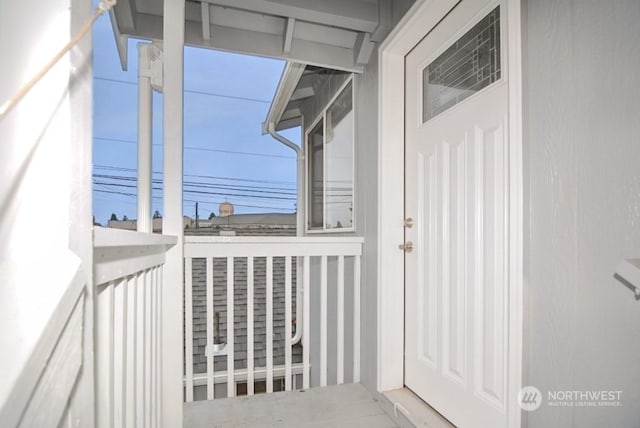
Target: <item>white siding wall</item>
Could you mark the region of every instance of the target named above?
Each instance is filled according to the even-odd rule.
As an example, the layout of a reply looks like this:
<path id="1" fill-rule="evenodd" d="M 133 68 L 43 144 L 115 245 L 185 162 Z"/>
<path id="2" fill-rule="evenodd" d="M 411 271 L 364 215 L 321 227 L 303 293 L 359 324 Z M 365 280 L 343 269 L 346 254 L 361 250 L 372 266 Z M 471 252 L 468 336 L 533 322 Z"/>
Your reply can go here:
<path id="1" fill-rule="evenodd" d="M 361 353 L 362 357 L 361 376 L 361 383 L 371 391 L 376 391 L 377 355 L 377 265 L 378 187 L 378 150 L 377 146 L 378 136 L 377 131 L 378 109 L 377 105 L 378 95 L 378 61 L 377 50 L 375 50 L 364 73 L 354 80 L 355 97 L 356 138 L 355 157 L 356 161 L 355 172 L 355 194 L 356 200 L 355 221 L 357 234 L 365 238 L 362 261 L 361 314 Z"/>
<path id="2" fill-rule="evenodd" d="M 361 382 L 372 391 L 376 390 L 377 302 L 376 284 L 377 266 L 377 152 L 377 89 L 378 67 L 377 50 L 375 50 L 363 74 L 355 74 L 353 82 L 354 87 L 355 139 L 354 149 L 355 159 L 355 232 L 344 233 L 344 235 L 365 236 L 362 263 L 361 314 Z M 317 93 L 312 102 L 305 104 L 302 108 L 305 120 L 305 133 L 348 77 L 350 74 L 339 74 L 331 77 Z M 312 384 L 317 385 L 319 365 L 318 356 L 312 352 Z M 312 334 L 312 349 L 319 349 L 319 334 Z M 319 302 L 319 291 L 312 288 L 311 302 Z M 335 364 L 329 364 L 329 379 L 335 379 Z M 349 342 L 353 336 L 351 326 L 346 324 L 346 337 Z M 335 317 L 329 316 L 329 331 L 335 331 Z M 314 317 L 318 309 L 313 307 L 312 312 Z M 350 379 L 352 374 L 347 373 L 345 378 Z"/>
<path id="3" fill-rule="evenodd" d="M 550 390 L 623 390 L 622 408 L 555 408 L 546 406 L 525 415 L 529 427 L 569 426 L 574 427 L 637 426 L 640 416 L 637 403 L 640 398 L 640 340 L 640 305 L 631 292 L 612 277 L 619 259 L 640 257 L 640 72 L 640 4 L 637 0 L 593 1 L 549 1 L 529 0 L 524 4 L 524 98 L 525 147 L 526 235 L 527 239 L 525 259 L 527 296 L 525 324 L 527 330 L 524 383 L 538 387 L 544 395 Z"/>
<path id="4" fill-rule="evenodd" d="M 355 215 L 356 231 L 359 236 L 364 236 L 362 263 L 361 312 L 361 353 L 362 357 L 361 376 L 361 383 L 372 392 L 377 392 L 377 303 L 378 235 L 378 136 L 378 46 L 374 50 L 363 74 L 354 79 L 356 127 L 355 164 Z M 392 2 L 393 11 L 392 26 L 396 25 L 413 4 L 415 0 L 397 0 Z"/>
<path id="5" fill-rule="evenodd" d="M 356 231 L 355 235 L 364 237 L 362 262 L 361 313 L 361 383 L 371 391 L 376 392 L 377 348 L 377 272 L 378 184 L 378 135 L 377 131 L 378 113 L 378 51 L 376 46 L 363 73 L 354 76 L 355 147 L 355 206 L 354 210 Z M 393 1 L 393 26 L 397 23 L 412 4 L 414 0 Z"/>
<path id="6" fill-rule="evenodd" d="M 89 35 L 44 78 L 0 124 L 0 288 L 2 292 L 1 355 L 0 425 L 12 426 L 24 403 L 20 398 L 37 383 L 23 423 L 45 417 L 47 424 L 56 425 L 59 417 L 78 426 L 93 426 L 92 306 L 91 287 L 77 286 L 91 284 L 92 267 L 91 252 L 91 40 Z M 0 8 L 0 56 L 3 60 L 0 84 L 0 104 L 8 99 L 60 49 L 90 16 L 91 0 L 25 0 L 18 2 L 1 2 Z M 54 371 L 44 369 L 42 378 L 38 381 L 41 365 L 27 365 L 27 357 L 46 358 L 65 348 L 70 358 L 59 361 L 52 357 L 47 364 L 62 363 Z M 67 334 L 61 330 L 75 306 L 84 317 L 77 317 L 64 328 Z M 67 395 L 75 383 L 74 395 L 67 407 Z M 78 360 L 83 366 L 76 383 Z M 71 358 L 77 350 L 82 353 L 79 360 Z M 84 306 L 76 306 L 77 298 L 84 299 Z M 76 281 L 70 281 L 77 268 L 79 273 Z M 3 349 L 9 344 L 20 344 L 9 349 Z M 84 336 L 82 341 L 76 338 L 80 333 Z M 45 331 L 56 336 L 46 337 Z"/>

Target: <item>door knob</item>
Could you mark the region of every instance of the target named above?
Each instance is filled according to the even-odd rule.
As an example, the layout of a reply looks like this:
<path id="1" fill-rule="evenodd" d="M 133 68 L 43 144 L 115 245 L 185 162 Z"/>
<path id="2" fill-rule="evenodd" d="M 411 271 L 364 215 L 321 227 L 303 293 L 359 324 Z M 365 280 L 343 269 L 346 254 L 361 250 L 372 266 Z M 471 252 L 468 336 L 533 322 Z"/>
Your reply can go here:
<path id="1" fill-rule="evenodd" d="M 412 241 L 408 241 L 404 244 L 400 244 L 399 247 L 399 249 L 404 251 L 407 252 L 411 252 L 413 249 L 413 245 Z"/>
<path id="2" fill-rule="evenodd" d="M 404 221 L 404 227 L 409 228 L 411 228 L 413 225 L 413 219 L 411 217 L 407 217 Z"/>

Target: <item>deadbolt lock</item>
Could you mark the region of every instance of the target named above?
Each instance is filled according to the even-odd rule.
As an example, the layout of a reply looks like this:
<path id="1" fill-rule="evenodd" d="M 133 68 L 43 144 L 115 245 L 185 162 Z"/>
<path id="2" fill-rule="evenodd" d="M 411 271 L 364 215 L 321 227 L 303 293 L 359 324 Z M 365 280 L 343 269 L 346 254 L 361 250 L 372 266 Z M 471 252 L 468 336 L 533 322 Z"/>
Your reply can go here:
<path id="1" fill-rule="evenodd" d="M 407 228 L 411 228 L 413 225 L 413 219 L 410 217 L 409 217 L 404 220 L 404 227 Z"/>
<path id="2" fill-rule="evenodd" d="M 404 251 L 407 252 L 411 252 L 413 249 L 413 245 L 412 241 L 408 241 L 404 244 L 400 244 L 399 247 L 399 249 Z"/>

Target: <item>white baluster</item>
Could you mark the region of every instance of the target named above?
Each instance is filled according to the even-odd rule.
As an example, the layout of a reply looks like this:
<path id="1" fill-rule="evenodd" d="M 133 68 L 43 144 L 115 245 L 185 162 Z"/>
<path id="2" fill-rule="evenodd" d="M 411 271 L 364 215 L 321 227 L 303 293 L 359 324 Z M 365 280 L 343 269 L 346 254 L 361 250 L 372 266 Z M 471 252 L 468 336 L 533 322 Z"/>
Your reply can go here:
<path id="1" fill-rule="evenodd" d="M 116 282 L 114 290 L 114 340 L 113 344 L 114 360 L 114 424 L 117 426 L 125 426 L 126 422 L 126 336 L 127 329 L 126 322 L 126 279 L 121 278 Z"/>
<path id="2" fill-rule="evenodd" d="M 97 296 L 96 315 L 96 366 L 97 364 L 96 377 L 97 386 L 96 393 L 97 397 L 96 418 L 98 427 L 109 427 L 113 426 L 113 397 L 114 393 L 113 350 L 113 340 L 114 302 L 113 298 L 114 290 L 114 284 L 110 283 L 103 286 L 102 290 L 99 291 Z"/>
<path id="3" fill-rule="evenodd" d="M 354 344 L 353 342 L 354 350 L 354 383 L 360 383 L 360 300 L 361 256 L 358 255 L 354 257 Z"/>
<path id="4" fill-rule="evenodd" d="M 267 308 L 266 317 L 266 362 L 267 366 L 266 381 L 266 392 L 269 393 L 273 392 L 273 257 L 269 255 L 266 259 L 266 304 Z"/>
<path id="5" fill-rule="evenodd" d="M 291 371 L 292 361 L 292 351 L 291 347 L 292 331 L 292 266 L 291 256 L 287 256 L 285 259 L 285 334 L 285 390 L 290 391 L 292 388 L 292 375 Z"/>
<path id="6" fill-rule="evenodd" d="M 304 369 L 303 376 L 303 389 L 308 389 L 310 386 L 310 340 L 311 328 L 310 305 L 310 256 L 304 256 L 303 271 L 303 320 L 303 335 L 302 339 L 303 345 L 303 365 Z"/>
<path id="7" fill-rule="evenodd" d="M 127 330 L 126 334 L 127 342 L 126 344 L 128 357 L 126 361 L 126 389 L 127 393 L 126 414 L 127 418 L 126 426 L 135 427 L 136 423 L 136 344 L 137 300 L 136 290 L 138 283 L 138 275 L 128 278 L 127 290 L 126 288 L 127 298 Z"/>
<path id="8" fill-rule="evenodd" d="M 228 351 L 227 360 L 227 397 L 234 397 L 236 394 L 234 366 L 234 257 L 227 257 L 227 347 Z"/>
<path id="9" fill-rule="evenodd" d="M 344 255 L 338 256 L 337 289 L 337 384 L 344 384 Z"/>
<path id="10" fill-rule="evenodd" d="M 207 399 L 212 401 L 215 397 L 214 368 L 214 361 L 215 361 L 213 353 L 214 335 L 214 296 L 213 265 L 213 259 L 208 257 L 206 259 L 206 320 L 207 366 Z"/>
<path id="11" fill-rule="evenodd" d="M 193 397 L 193 322 L 192 285 L 193 287 L 192 274 L 192 267 L 193 259 L 187 258 L 185 262 L 185 345 L 186 397 L 186 402 L 193 402 Z"/>
<path id="12" fill-rule="evenodd" d="M 247 395 L 254 395 L 254 258 L 251 256 L 247 258 Z"/>
<path id="13" fill-rule="evenodd" d="M 320 344 L 320 386 L 322 387 L 327 386 L 327 256 L 321 256 L 321 279 L 320 290 L 321 294 L 320 303 L 320 327 L 321 331 Z"/>

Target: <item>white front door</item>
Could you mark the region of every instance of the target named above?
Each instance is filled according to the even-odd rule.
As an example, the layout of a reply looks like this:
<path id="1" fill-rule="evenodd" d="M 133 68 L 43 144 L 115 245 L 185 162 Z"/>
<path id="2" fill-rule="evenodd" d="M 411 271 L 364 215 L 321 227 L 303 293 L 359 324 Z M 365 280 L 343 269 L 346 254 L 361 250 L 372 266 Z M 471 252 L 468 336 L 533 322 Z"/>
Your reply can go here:
<path id="1" fill-rule="evenodd" d="M 507 128 L 508 110 L 508 92 L 504 54 L 507 50 L 504 27 L 506 15 L 505 5 L 485 0 L 463 0 L 406 56 L 406 105 L 405 214 L 414 221 L 406 223 L 405 238 L 413 243 L 413 249 L 405 254 L 405 385 L 458 427 L 501 427 L 507 425 L 508 321 L 508 159 L 509 145 Z"/>

